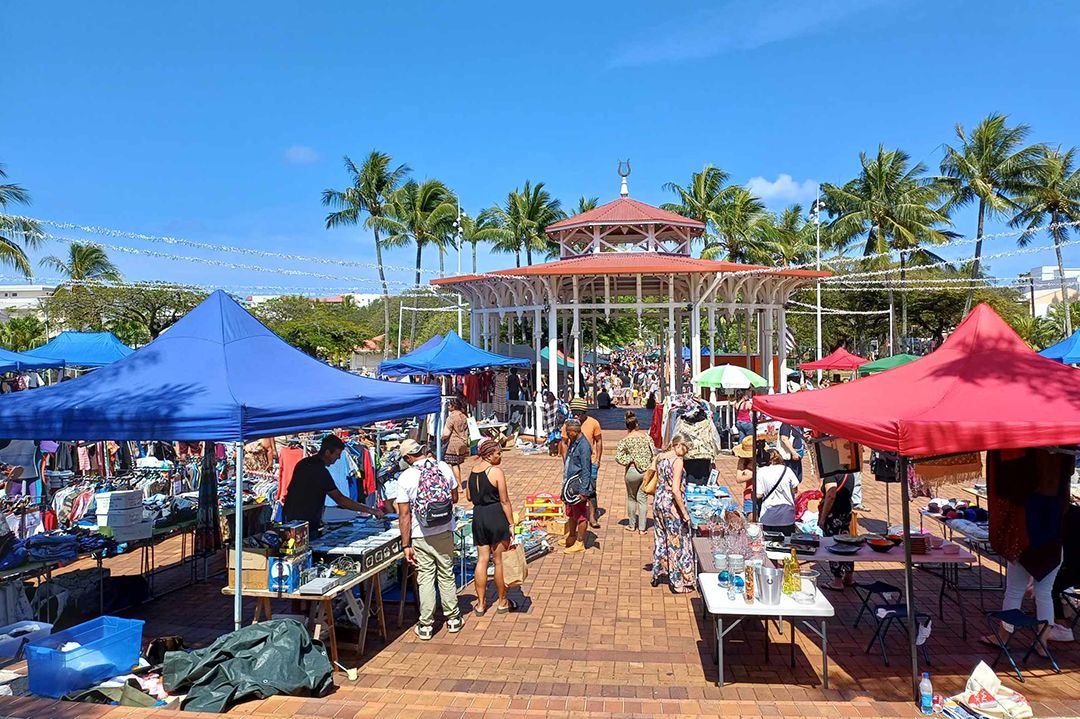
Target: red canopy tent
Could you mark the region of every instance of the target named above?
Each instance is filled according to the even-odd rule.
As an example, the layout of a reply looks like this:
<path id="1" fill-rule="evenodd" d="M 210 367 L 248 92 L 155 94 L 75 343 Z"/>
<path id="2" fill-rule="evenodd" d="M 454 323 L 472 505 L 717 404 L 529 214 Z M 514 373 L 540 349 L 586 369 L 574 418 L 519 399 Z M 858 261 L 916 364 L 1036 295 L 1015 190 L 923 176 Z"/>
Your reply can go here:
<path id="1" fill-rule="evenodd" d="M 821 390 L 753 398 L 755 424 L 758 410 L 780 421 L 900 454 L 900 477 L 906 477 L 910 458 L 994 449 L 1038 447 L 1080 443 L 1080 371 L 1036 354 L 987 304 L 980 304 L 962 322 L 939 349 L 928 355 L 892 370 Z M 907 528 L 911 526 L 908 483 L 902 480 L 906 596 L 913 692 L 917 698 L 919 670 L 915 642 L 916 630 L 910 543 Z"/>
<path id="2" fill-rule="evenodd" d="M 851 353 L 842 347 L 840 347 L 830 354 L 818 360 L 801 364 L 800 369 L 804 371 L 825 370 L 854 371 L 860 366 L 871 361 Z"/>
<path id="3" fill-rule="evenodd" d="M 986 304 L 977 306 L 935 352 L 887 372 L 817 391 L 754 397 L 754 408 L 778 420 L 838 436 L 878 449 L 893 451 L 911 457 L 1005 448 L 1019 448 L 1080 443 L 1080 370 L 1039 356 Z"/>

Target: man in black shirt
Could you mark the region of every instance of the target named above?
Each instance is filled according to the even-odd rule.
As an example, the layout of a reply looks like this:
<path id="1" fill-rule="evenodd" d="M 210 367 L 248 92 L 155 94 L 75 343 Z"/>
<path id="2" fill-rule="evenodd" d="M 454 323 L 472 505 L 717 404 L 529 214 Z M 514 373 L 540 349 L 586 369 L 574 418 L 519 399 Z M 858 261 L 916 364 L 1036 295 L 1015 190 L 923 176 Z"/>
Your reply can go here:
<path id="1" fill-rule="evenodd" d="M 345 496 L 336 486 L 327 468 L 337 462 L 344 449 L 344 442 L 331 433 L 323 439 L 319 452 L 298 462 L 294 468 L 292 480 L 289 484 L 283 508 L 284 521 L 308 521 L 310 537 L 318 537 L 324 505 L 328 496 L 340 507 L 382 518 L 383 513 L 376 508 L 369 508 Z"/>

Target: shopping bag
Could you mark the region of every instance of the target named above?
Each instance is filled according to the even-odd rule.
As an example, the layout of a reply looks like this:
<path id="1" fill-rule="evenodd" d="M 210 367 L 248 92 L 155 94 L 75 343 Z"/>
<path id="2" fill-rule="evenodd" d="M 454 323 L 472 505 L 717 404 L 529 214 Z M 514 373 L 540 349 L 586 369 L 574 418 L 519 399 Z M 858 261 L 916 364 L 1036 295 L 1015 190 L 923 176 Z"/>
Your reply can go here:
<path id="1" fill-rule="evenodd" d="M 475 418 L 471 417 L 467 417 L 468 428 L 468 432 L 470 444 L 476 444 L 481 438 L 481 433 Z"/>
<path id="2" fill-rule="evenodd" d="M 513 544 L 502 555 L 503 576 L 506 586 L 514 586 L 522 584 L 528 576 L 528 569 L 523 545 L 519 544 Z"/>
<path id="3" fill-rule="evenodd" d="M 952 698 L 982 716 L 994 719 L 1026 719 L 1033 716 L 1033 712 L 1026 698 L 1021 694 L 1003 685 L 994 672 L 985 662 L 980 662 L 968 679 L 965 690 Z"/>

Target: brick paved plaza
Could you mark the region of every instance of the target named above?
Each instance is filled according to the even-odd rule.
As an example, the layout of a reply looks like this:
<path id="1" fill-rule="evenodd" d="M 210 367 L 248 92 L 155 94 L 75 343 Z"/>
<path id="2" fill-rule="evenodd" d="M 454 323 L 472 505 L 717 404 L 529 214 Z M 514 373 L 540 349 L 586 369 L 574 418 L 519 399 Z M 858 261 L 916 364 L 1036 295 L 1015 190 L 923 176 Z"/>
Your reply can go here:
<path id="1" fill-rule="evenodd" d="M 653 540 L 623 530 L 625 489 L 610 448 L 599 479 L 600 503 L 607 510 L 584 555 L 565 555 L 558 550 L 532 563 L 526 586 L 512 594 L 523 606 L 519 614 L 478 618 L 468 613 L 465 631 L 453 636 L 440 629 L 431 642 L 423 643 L 411 632 L 412 611 L 407 609 L 404 627 L 396 627 L 396 611 L 387 611 L 389 642 L 371 634 L 363 657 L 350 653 L 351 635 L 343 631 L 342 652 L 344 665 L 360 667 L 356 683 L 339 673 L 337 691 L 322 699 L 279 697 L 235 706 L 231 715 L 259 717 L 526 717 L 613 716 L 884 717 L 916 716 L 909 697 L 907 641 L 899 631 L 890 636 L 891 667 L 884 666 L 880 653 L 863 651 L 873 631 L 868 621 L 851 629 L 858 603 L 854 593 L 829 594 L 837 613 L 829 624 L 830 690 L 821 688 L 819 643 L 798 630 L 795 669 L 789 668 L 785 634 L 770 626 L 771 658 L 766 662 L 762 625 L 746 622 L 729 634 L 725 648 L 728 686 L 718 689 L 712 624 L 703 620 L 699 595 L 677 596 L 648 584 Z M 933 614 L 934 628 L 929 644 L 935 690 L 955 693 L 979 659 L 993 660 L 993 651 L 977 641 L 985 626 L 977 590 L 963 593 L 969 636 L 963 640 L 959 613 L 946 604 L 944 619 L 937 616 L 938 579 L 917 571 L 915 592 L 921 608 Z M 181 633 L 190 646 L 202 646 L 231 628 L 231 599 L 221 596 L 222 576 L 165 596 L 130 614 L 147 620 L 145 638 Z M 1005 679 L 1032 699 L 1036 716 L 1080 716 L 1080 643 L 1052 645 L 1064 673 L 1056 676 L 1042 660 L 1032 660 L 1025 685 Z M 32 699 L 0 700 L 0 717 L 126 717 L 179 716 L 175 711 L 154 711 L 55 703 Z M 516 505 L 529 493 L 557 490 L 558 459 L 508 452 L 505 463 Z M 862 523 L 869 531 L 883 528 L 886 511 L 884 485 L 866 481 L 865 502 L 872 510 Z M 903 585 L 902 571 L 874 566 L 859 574 Z M 159 565 L 178 560 L 179 542 L 158 550 Z M 113 572 L 137 571 L 138 557 L 114 559 Z M 986 591 L 981 598 L 987 609 L 1000 605 L 1001 592 Z M 982 570 L 986 584 L 998 582 L 992 563 Z M 893 491 L 892 522 L 899 522 L 898 491 Z M 475 598 L 470 585 L 460 596 L 467 608 Z M 976 584 L 976 570 L 964 573 L 963 584 Z M 611 449 L 621 432 L 605 431 Z M 725 464 L 722 479 L 733 474 L 733 461 Z"/>

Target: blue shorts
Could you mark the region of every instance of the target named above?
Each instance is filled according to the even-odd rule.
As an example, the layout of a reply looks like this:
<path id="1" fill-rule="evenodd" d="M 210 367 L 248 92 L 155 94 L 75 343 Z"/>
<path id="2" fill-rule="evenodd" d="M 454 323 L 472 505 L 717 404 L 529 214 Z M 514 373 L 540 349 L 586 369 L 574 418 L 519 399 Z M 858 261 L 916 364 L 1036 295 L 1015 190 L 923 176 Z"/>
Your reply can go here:
<path id="1" fill-rule="evenodd" d="M 754 503 L 752 499 L 744 499 L 743 509 L 743 513 L 747 515 L 752 514 L 754 507 Z"/>

